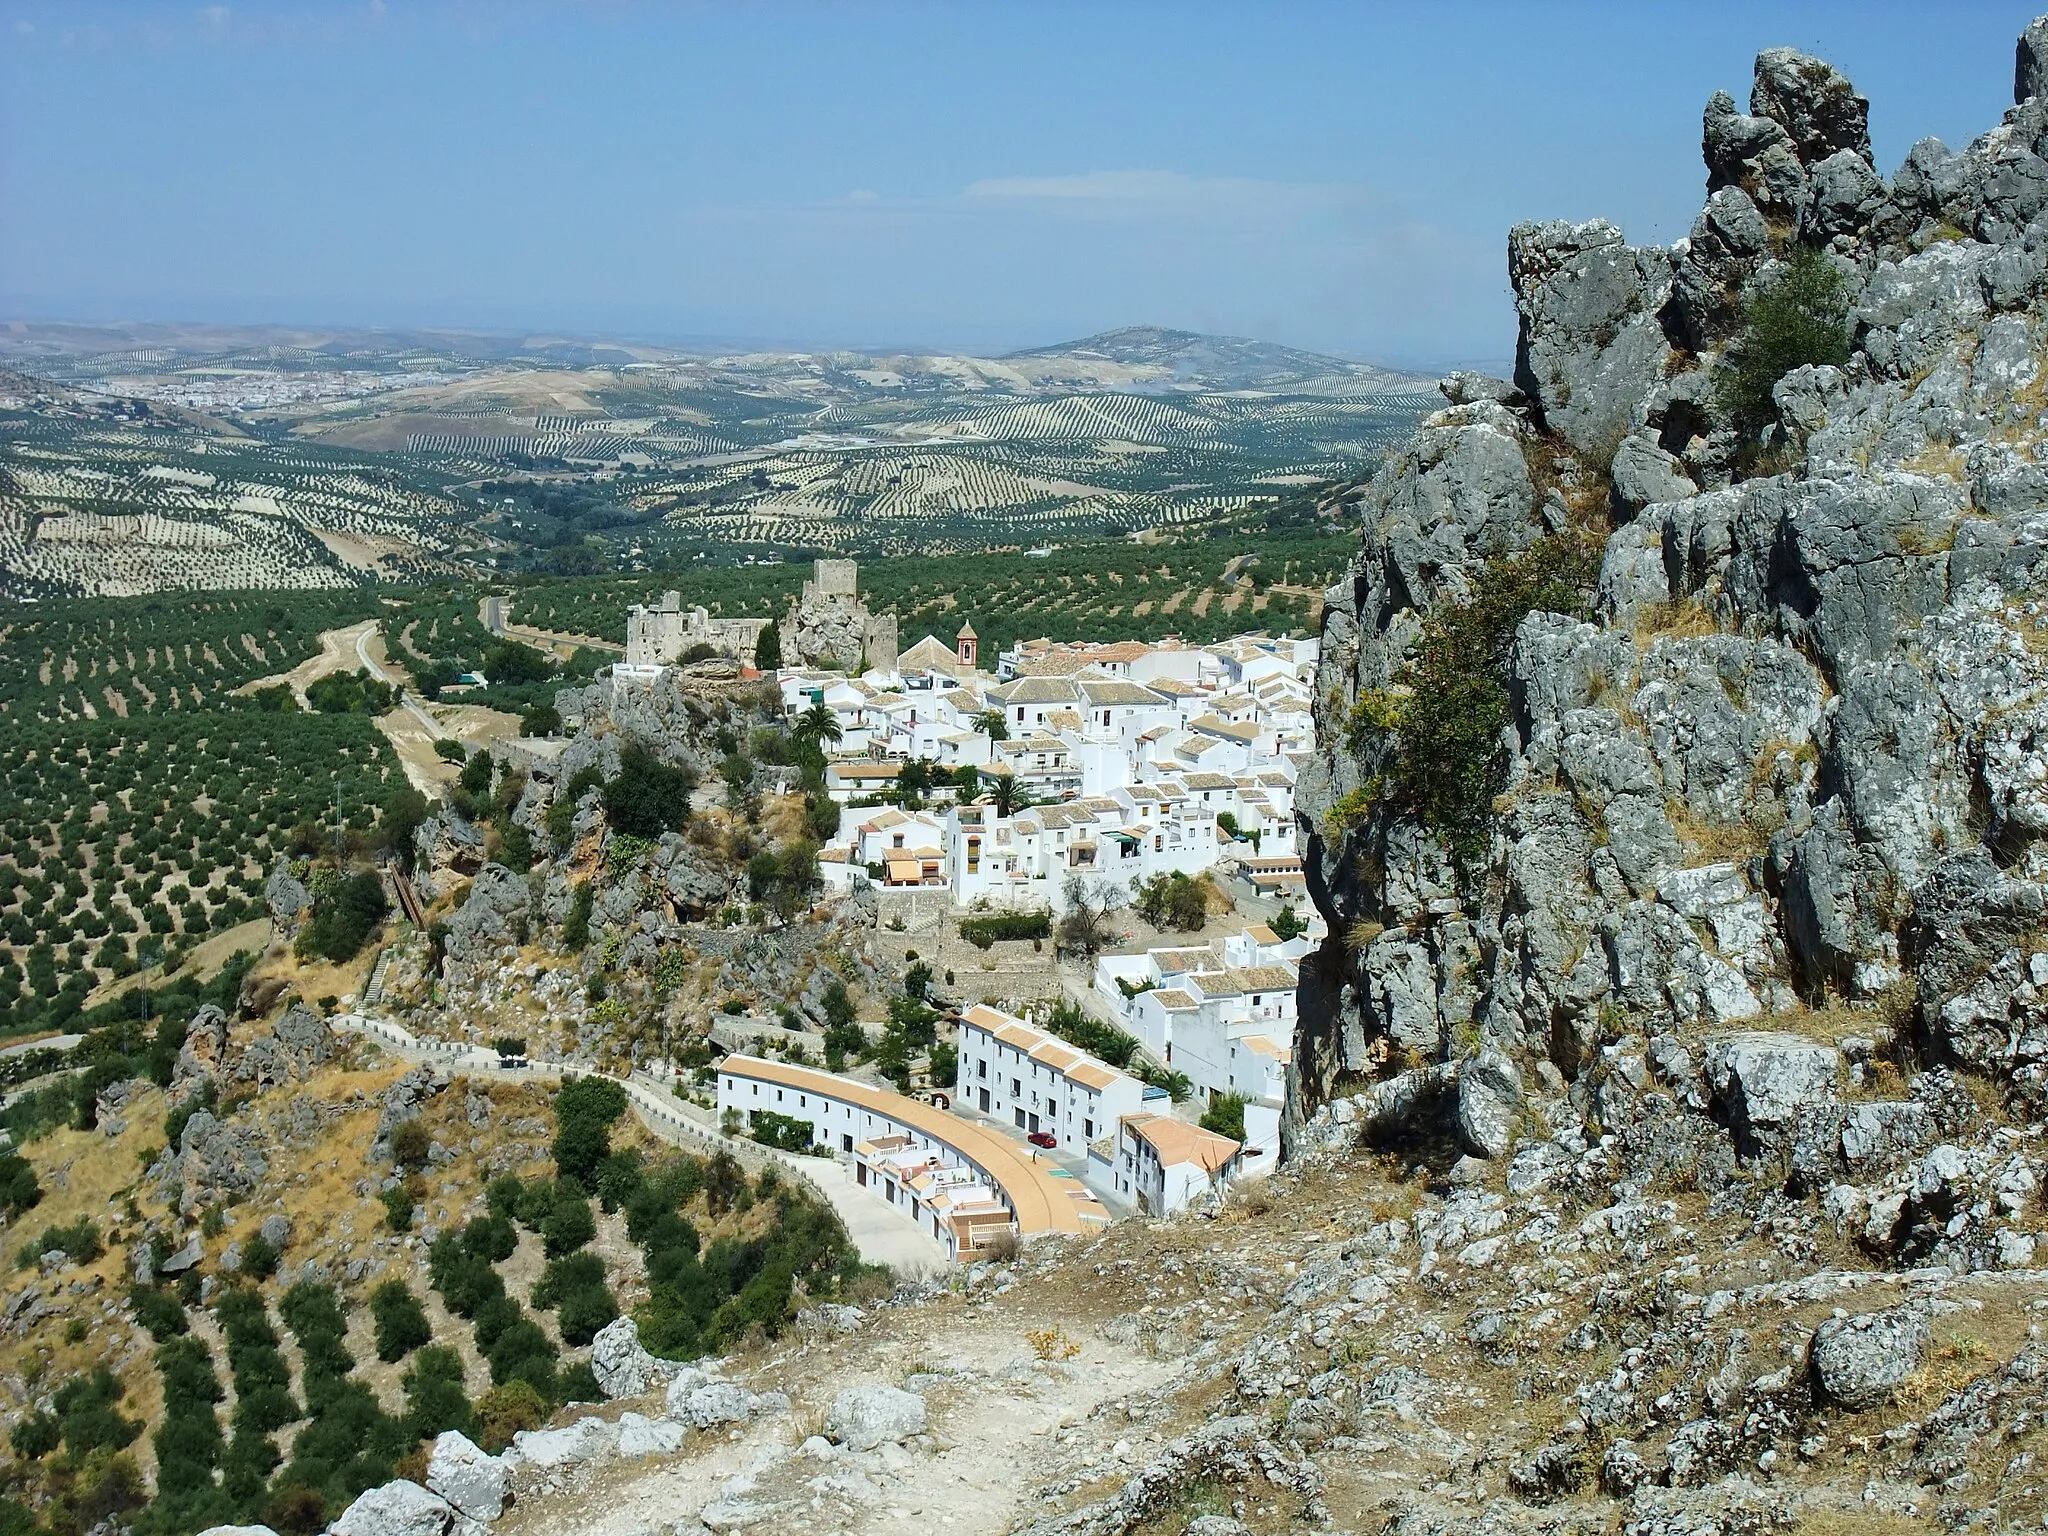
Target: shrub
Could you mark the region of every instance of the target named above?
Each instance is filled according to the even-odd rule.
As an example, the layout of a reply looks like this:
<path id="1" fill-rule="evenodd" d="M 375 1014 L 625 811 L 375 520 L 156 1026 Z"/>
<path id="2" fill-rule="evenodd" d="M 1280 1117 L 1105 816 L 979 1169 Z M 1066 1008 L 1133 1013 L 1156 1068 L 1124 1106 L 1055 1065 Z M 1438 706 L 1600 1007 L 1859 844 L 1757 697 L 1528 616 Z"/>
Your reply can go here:
<path id="1" fill-rule="evenodd" d="M 392 1129 L 390 1145 L 394 1161 L 402 1168 L 416 1172 L 425 1166 L 429 1158 L 432 1140 L 431 1133 L 422 1121 L 416 1118 L 404 1121 Z"/>
<path id="2" fill-rule="evenodd" d="M 35 1411 L 18 1422 L 10 1433 L 10 1443 L 16 1455 L 27 1460 L 37 1460 L 55 1451 L 62 1440 L 62 1428 L 60 1422 L 52 1413 Z"/>
<path id="3" fill-rule="evenodd" d="M 590 1242 L 595 1237 L 595 1224 L 589 1200 L 572 1180 L 564 1179 L 557 1182 L 555 1197 L 542 1230 L 544 1249 L 549 1258 L 559 1258 L 575 1251 Z"/>
<path id="4" fill-rule="evenodd" d="M 460 1353 L 446 1346 L 429 1345 L 418 1350 L 402 1382 L 407 1400 L 406 1420 L 409 1432 L 417 1439 L 428 1439 L 450 1429 L 472 1434 L 475 1429 L 475 1415 L 463 1389 L 464 1371 Z"/>
<path id="5" fill-rule="evenodd" d="M 500 1386 L 493 1386 L 480 1397 L 475 1406 L 476 1441 L 484 1450 L 495 1453 L 504 1449 L 517 1431 L 537 1428 L 546 1421 L 547 1402 L 529 1381 L 515 1380 Z"/>
<path id="6" fill-rule="evenodd" d="M 752 1139 L 764 1145 L 788 1152 L 808 1152 L 813 1142 L 813 1128 L 809 1122 L 767 1110 L 757 1110 L 751 1114 L 748 1133 Z"/>
<path id="7" fill-rule="evenodd" d="M 516 1249 L 517 1237 L 511 1220 L 504 1216 L 493 1214 L 474 1218 L 462 1228 L 461 1242 L 467 1252 L 488 1262 L 499 1262 L 510 1257 Z"/>
<path id="8" fill-rule="evenodd" d="M 104 1246 L 97 1226 L 90 1217 L 82 1217 L 70 1224 L 47 1226 L 30 1250 L 31 1256 L 52 1251 L 61 1251 L 75 1263 L 84 1264 L 99 1258 L 104 1251 Z"/>
<path id="9" fill-rule="evenodd" d="M 369 1302 L 375 1328 L 378 1357 L 388 1363 L 399 1361 L 432 1339 L 432 1330 L 420 1302 L 403 1282 L 394 1279 L 383 1282 L 372 1291 Z"/>
<path id="10" fill-rule="evenodd" d="M 599 1166 L 596 1172 L 596 1188 L 600 1204 L 607 1213 L 616 1212 L 638 1192 L 643 1179 L 643 1161 L 639 1151 L 632 1149 L 625 1149 L 610 1154 Z"/>
<path id="11" fill-rule="evenodd" d="M 32 1166 L 17 1153 L 10 1151 L 0 1155 L 0 1209 L 9 1220 L 37 1205 L 42 1197 L 42 1191 Z"/>
<path id="12" fill-rule="evenodd" d="M 74 1376 L 59 1387 L 52 1399 L 53 1410 L 60 1427 L 62 1442 L 75 1461 L 97 1450 L 121 1450 L 140 1436 L 142 1425 L 117 1412 L 124 1393 L 121 1384 L 108 1367 L 102 1364 L 85 1376 Z"/>
<path id="13" fill-rule="evenodd" d="M 653 839 L 669 831 L 680 830 L 688 819 L 690 795 L 696 786 L 695 776 L 688 769 L 663 762 L 642 746 L 633 745 L 621 751 L 619 772 L 603 789 L 603 803 L 613 830 L 630 836 Z"/>
<path id="14" fill-rule="evenodd" d="M 1431 609 L 1392 689 L 1366 692 L 1354 706 L 1350 726 L 1353 747 L 1381 767 L 1377 787 L 1381 796 L 1419 815 L 1469 873 L 1484 861 L 1505 763 L 1500 737 L 1509 717 L 1508 667 L 1516 628 L 1532 610 L 1583 614 L 1599 563 L 1601 545 L 1573 531 L 1542 539 L 1525 552 L 1489 560 L 1465 599 L 1440 602 Z"/>
<path id="15" fill-rule="evenodd" d="M 962 919 L 959 925 L 960 936 L 980 949 L 987 950 L 998 940 L 1020 940 L 1043 939 L 1051 935 L 1051 919 L 1049 913 L 1041 911 L 1022 913 L 1007 912 L 984 914 Z"/>
<path id="16" fill-rule="evenodd" d="M 1136 1039 L 1111 1025 L 1101 1022 L 1070 1000 L 1063 1000 L 1054 1006 L 1044 1021 L 1050 1031 L 1113 1066 L 1127 1068 L 1137 1052 Z"/>
<path id="17" fill-rule="evenodd" d="M 1216 1097 L 1200 1118 L 1200 1127 L 1243 1144 L 1246 1139 L 1244 1119 L 1245 1101 L 1241 1095 L 1226 1094 Z"/>
<path id="18" fill-rule="evenodd" d="M 188 1332 L 189 1324 L 184 1308 L 169 1294 L 147 1286 L 134 1286 L 129 1293 L 130 1305 L 140 1323 L 158 1344 L 162 1344 Z"/>
<path id="19" fill-rule="evenodd" d="M 551 1149 L 560 1174 L 583 1181 L 593 1180 L 601 1163 L 610 1155 L 609 1128 L 625 1112 L 627 1101 L 624 1089 L 617 1083 L 602 1077 L 584 1077 L 562 1085 L 554 1099 L 558 1130 Z"/>
<path id="20" fill-rule="evenodd" d="M 366 871 L 338 880 L 327 894 L 316 897 L 313 915 L 294 942 L 295 952 L 302 958 L 324 958 L 339 964 L 352 960 L 386 917 L 388 905 L 380 878 L 374 873 Z"/>
<path id="21" fill-rule="evenodd" d="M 1849 297 L 1843 276 L 1822 251 L 1801 244 L 1791 252 L 1784 267 L 1770 282 L 1756 285 L 1743 296 L 1738 325 L 1715 376 L 1716 403 L 1749 444 L 1777 417 L 1772 391 L 1777 382 L 1795 368 L 1809 364 L 1845 365 L 1850 356 Z"/>
<path id="22" fill-rule="evenodd" d="M 1207 895 L 1205 884 L 1177 870 L 1155 876 L 1141 884 L 1135 905 L 1141 916 L 1157 928 L 1186 932 L 1199 931 L 1207 921 Z"/>
<path id="23" fill-rule="evenodd" d="M 250 1238 L 242 1244 L 236 1272 L 256 1282 L 266 1279 L 275 1273 L 280 1256 L 276 1248 L 259 1234 Z"/>
<path id="24" fill-rule="evenodd" d="M 387 1227 L 394 1232 L 408 1232 L 412 1225 L 412 1214 L 416 1201 L 412 1191 L 405 1182 L 401 1182 L 381 1192 L 379 1198 L 384 1208 Z"/>

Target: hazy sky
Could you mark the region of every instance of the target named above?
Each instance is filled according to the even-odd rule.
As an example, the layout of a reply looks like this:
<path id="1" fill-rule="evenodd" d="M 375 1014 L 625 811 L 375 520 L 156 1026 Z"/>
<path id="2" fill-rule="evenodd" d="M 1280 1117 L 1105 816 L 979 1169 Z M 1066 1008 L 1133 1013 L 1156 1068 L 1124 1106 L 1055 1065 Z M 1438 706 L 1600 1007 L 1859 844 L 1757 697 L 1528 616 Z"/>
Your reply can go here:
<path id="1" fill-rule="evenodd" d="M 854 345 L 1026 346 L 1137 322 L 1234 333 L 1420 366 L 1506 357 L 1514 341 L 1502 252 L 1508 226 L 1529 217 L 1612 217 L 1638 242 L 1682 237 L 1701 202 L 1700 109 L 1716 87 L 1746 101 L 1755 50 L 1786 43 L 1823 54 L 1869 95 L 1880 170 L 1929 133 L 1961 146 L 2010 105 L 2014 39 L 2032 14 L 2029 4 L 1519 4 L 1097 3 L 523 4 L 511 1 L 203 5 L 0 0 L 0 317 L 467 325 Z"/>

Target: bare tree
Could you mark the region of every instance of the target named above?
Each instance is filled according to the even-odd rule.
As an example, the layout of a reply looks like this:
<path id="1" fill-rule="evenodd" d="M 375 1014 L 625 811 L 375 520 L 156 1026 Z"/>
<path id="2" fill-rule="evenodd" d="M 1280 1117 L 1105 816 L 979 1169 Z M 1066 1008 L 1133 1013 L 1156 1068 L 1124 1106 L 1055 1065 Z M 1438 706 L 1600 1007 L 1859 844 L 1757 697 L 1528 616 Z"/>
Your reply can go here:
<path id="1" fill-rule="evenodd" d="M 1089 879 L 1079 874 L 1069 876 L 1061 891 L 1066 910 L 1056 930 L 1056 943 L 1060 952 L 1081 955 L 1091 961 L 1115 939 L 1110 920 L 1112 913 L 1125 904 L 1128 892 L 1121 883 L 1105 878 Z"/>

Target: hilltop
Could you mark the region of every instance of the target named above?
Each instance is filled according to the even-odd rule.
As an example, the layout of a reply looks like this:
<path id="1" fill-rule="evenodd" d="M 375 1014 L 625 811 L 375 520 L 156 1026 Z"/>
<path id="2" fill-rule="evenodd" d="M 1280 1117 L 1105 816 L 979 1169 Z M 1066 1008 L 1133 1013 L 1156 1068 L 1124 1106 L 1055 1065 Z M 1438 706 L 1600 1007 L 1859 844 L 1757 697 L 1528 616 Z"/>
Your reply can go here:
<path id="1" fill-rule="evenodd" d="M 1360 392 L 1425 393 L 1431 381 L 1356 362 L 1239 337 L 1214 336 L 1153 326 L 1129 326 L 1072 341 L 1005 354 L 1004 361 L 1070 361 L 1083 365 L 1109 362 L 1133 370 L 1133 386 L 1145 390 L 1210 391 Z"/>

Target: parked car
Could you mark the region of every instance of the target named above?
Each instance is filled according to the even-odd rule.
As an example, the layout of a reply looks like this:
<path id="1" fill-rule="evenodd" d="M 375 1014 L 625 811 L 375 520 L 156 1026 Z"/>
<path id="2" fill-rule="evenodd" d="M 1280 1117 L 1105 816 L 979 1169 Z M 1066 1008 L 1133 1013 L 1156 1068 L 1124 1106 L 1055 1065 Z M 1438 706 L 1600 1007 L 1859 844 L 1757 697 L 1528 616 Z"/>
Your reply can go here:
<path id="1" fill-rule="evenodd" d="M 1051 1133 L 1042 1131 L 1028 1133 L 1027 1139 L 1030 1143 L 1036 1146 L 1049 1149 L 1056 1148 L 1058 1144 L 1056 1136 Z"/>

